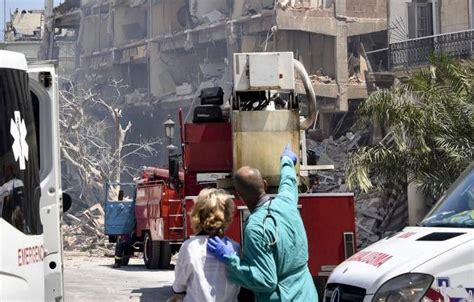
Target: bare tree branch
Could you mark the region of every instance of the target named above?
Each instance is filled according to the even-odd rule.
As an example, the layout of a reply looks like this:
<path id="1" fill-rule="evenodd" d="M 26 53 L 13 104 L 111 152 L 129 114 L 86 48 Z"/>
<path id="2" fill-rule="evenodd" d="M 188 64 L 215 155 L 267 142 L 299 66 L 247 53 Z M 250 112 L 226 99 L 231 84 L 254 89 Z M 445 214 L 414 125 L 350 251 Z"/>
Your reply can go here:
<path id="1" fill-rule="evenodd" d="M 128 164 L 127 160 L 133 156 L 140 158 L 146 158 L 157 154 L 156 145 L 162 144 L 162 139 L 157 138 L 146 141 L 125 143 L 132 126 L 131 121 L 124 121 L 123 114 L 122 90 L 128 87 L 122 84 L 123 80 L 110 79 L 109 84 L 112 91 L 111 96 L 101 95 L 74 83 L 70 79 L 60 78 L 64 89 L 60 90 L 60 108 L 61 148 L 65 165 L 69 165 L 72 174 L 64 173 L 64 178 L 68 180 L 66 184 L 82 199 L 87 203 L 95 203 L 103 199 L 104 185 L 107 181 L 119 182 L 123 176 L 133 177 L 138 171 L 138 167 L 134 167 Z"/>

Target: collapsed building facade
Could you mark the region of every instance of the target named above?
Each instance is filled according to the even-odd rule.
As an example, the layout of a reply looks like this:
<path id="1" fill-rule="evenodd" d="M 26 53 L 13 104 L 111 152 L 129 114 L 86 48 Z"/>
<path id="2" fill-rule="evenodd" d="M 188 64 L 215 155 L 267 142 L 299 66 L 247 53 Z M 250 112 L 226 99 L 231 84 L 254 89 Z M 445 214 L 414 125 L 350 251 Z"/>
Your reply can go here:
<path id="1" fill-rule="evenodd" d="M 318 151 L 319 163 L 334 164 L 336 171 L 319 173 L 319 192 L 347 191 L 344 181 L 344 166 L 349 152 L 363 140 L 361 133 L 347 133 L 340 131 L 342 118 L 352 114 L 357 105 L 367 97 L 367 91 L 392 86 L 395 78 L 410 67 L 417 67 L 427 63 L 432 49 L 436 47 L 452 55 L 472 56 L 473 26 L 473 1 L 443 0 L 226 0 L 68 0 L 55 9 L 54 20 L 56 29 L 73 31 L 70 62 L 74 81 L 85 83 L 98 90 L 106 90 L 108 78 L 121 79 L 127 87 L 123 102 L 129 119 L 133 122 L 132 135 L 147 137 L 164 136 L 163 124 L 169 113 L 176 122 L 178 109 L 183 107 L 185 115 L 203 88 L 219 86 L 223 88 L 227 99 L 232 94 L 232 54 L 239 52 L 292 51 L 297 59 L 303 63 L 312 79 L 319 111 L 319 124 L 314 127 L 321 130 L 322 136 L 309 131 L 307 148 Z M 397 188 L 357 195 L 357 211 L 358 241 L 362 247 L 406 225 L 408 216 L 406 188 Z M 161 156 L 151 164 L 164 164 L 167 157 Z M 304 93 L 303 85 L 298 83 L 298 93 Z"/>
<path id="2" fill-rule="evenodd" d="M 74 55 L 74 81 L 86 82 L 100 90 L 109 78 L 122 79 L 127 88 L 125 99 L 126 106 L 135 108 L 127 111 L 142 116 L 143 128 L 134 130 L 145 136 L 152 135 L 149 125 L 145 126 L 147 120 L 156 126 L 154 135 L 162 135 L 162 124 L 169 112 L 176 121 L 178 108 L 188 108 L 203 88 L 219 86 L 223 88 L 227 98 L 231 94 L 232 70 L 232 54 L 238 52 L 293 51 L 296 58 L 303 63 L 311 76 L 318 99 L 320 114 L 320 127 L 329 135 L 331 117 L 333 113 L 349 111 L 350 102 L 363 100 L 367 95 L 364 72 L 367 68 L 364 52 L 386 46 L 387 13 L 388 5 L 387 0 L 300 0 L 284 1 L 262 0 L 103 0 L 99 1 L 83 0 L 69 0 L 55 8 L 54 21 L 56 29 L 73 30 L 76 37 Z M 299 92 L 304 93 L 303 85 L 297 85 Z"/>
<path id="3" fill-rule="evenodd" d="M 17 9 L 10 14 L 10 21 L 5 23 L 4 42 L 0 44 L 0 49 L 24 53 L 28 60 L 36 60 L 42 43 L 42 35 L 44 23 L 44 10 L 21 10 Z"/>

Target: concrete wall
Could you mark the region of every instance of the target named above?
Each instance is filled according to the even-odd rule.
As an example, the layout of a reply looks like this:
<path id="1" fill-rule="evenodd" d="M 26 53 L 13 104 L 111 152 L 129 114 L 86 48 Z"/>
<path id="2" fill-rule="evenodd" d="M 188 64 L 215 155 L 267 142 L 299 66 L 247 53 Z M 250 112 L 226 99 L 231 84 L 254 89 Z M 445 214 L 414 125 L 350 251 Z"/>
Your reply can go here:
<path id="1" fill-rule="evenodd" d="M 109 20 L 111 21 L 114 19 L 109 15 L 111 14 L 103 14 L 99 15 L 99 27 L 100 25 L 99 34 L 99 48 L 101 49 L 108 48 L 112 46 L 112 41 L 113 37 L 111 32 L 110 30 L 111 24 L 109 24 Z"/>
<path id="2" fill-rule="evenodd" d="M 195 17 L 200 18 L 204 15 L 209 13 L 215 10 L 217 10 L 224 14 L 228 14 L 229 9 L 228 5 L 227 0 L 189 0 L 190 14 Z"/>
<path id="3" fill-rule="evenodd" d="M 185 19 L 183 24 L 179 24 L 178 15 L 179 10 L 185 7 L 185 0 L 163 0 L 153 5 L 152 10 L 152 25 L 153 29 L 152 32 L 153 36 L 163 35 L 164 34 L 177 32 L 185 29 Z"/>
<path id="4" fill-rule="evenodd" d="M 261 52 L 265 51 L 266 46 L 266 51 L 270 52 L 271 51 L 275 51 L 274 46 L 274 42 L 273 37 L 267 40 L 268 34 L 265 32 L 254 34 L 241 36 L 240 48 L 240 52 Z M 284 33 L 284 39 L 288 39 L 287 35 Z"/>
<path id="5" fill-rule="evenodd" d="M 441 3 L 441 33 L 447 33 L 465 30 L 469 29 L 469 0 L 442 0 Z"/>
<path id="6" fill-rule="evenodd" d="M 227 55 L 227 50 L 225 42 L 221 41 L 219 42 L 203 44 L 194 47 L 192 51 L 177 50 L 172 52 L 159 52 L 158 44 L 152 44 L 150 48 L 150 71 L 151 93 L 155 96 L 161 96 L 168 93 L 176 92 L 176 88 L 182 92 L 182 87 L 177 87 L 183 85 L 188 88 L 190 84 L 195 90 L 203 81 L 219 79 L 225 71 L 225 59 Z"/>
<path id="7" fill-rule="evenodd" d="M 110 15 L 108 14 L 96 14 L 86 16 L 83 25 L 83 35 L 79 38 L 81 38 L 80 43 L 83 52 L 91 52 L 111 47 L 113 42 L 111 42 L 112 36 L 109 29 L 110 27 L 109 21 Z"/>
<path id="8" fill-rule="evenodd" d="M 81 5 L 84 6 L 91 6 L 95 4 L 97 4 L 98 1 L 96 0 L 81 0 Z"/>
<path id="9" fill-rule="evenodd" d="M 38 60 L 38 54 L 41 47 L 41 42 L 39 41 L 25 42 L 22 41 L 20 42 L 0 43 L 0 48 L 1 50 L 5 50 L 23 53 L 26 57 L 28 61 L 31 61 Z"/>
<path id="10" fill-rule="evenodd" d="M 346 0 L 346 15 L 351 17 L 364 18 L 374 18 L 387 19 L 387 0 Z M 400 0 L 395 0 L 398 2 L 403 2 Z"/>
<path id="11" fill-rule="evenodd" d="M 318 74 L 327 75 L 335 79 L 335 41 L 334 37 L 323 35 L 294 31 L 279 31 L 277 38 L 277 51 L 293 51 L 296 59 L 300 60 L 303 63 L 309 74 Z"/>
<path id="12" fill-rule="evenodd" d="M 148 11 L 146 7 L 131 7 L 121 6 L 117 7 L 113 10 L 114 16 L 114 23 L 113 27 L 114 37 L 114 46 L 118 46 L 132 42 L 133 40 L 137 40 L 142 39 L 147 37 L 147 29 L 148 25 L 147 18 L 147 11 Z"/>
<path id="13" fill-rule="evenodd" d="M 86 53 L 95 51 L 99 49 L 100 32 L 99 19 L 99 15 L 89 15 L 84 18 L 83 25 L 83 34 L 81 38 L 80 43 L 82 51 Z"/>
<path id="14" fill-rule="evenodd" d="M 160 96 L 168 93 L 175 92 L 176 86 L 174 80 L 168 70 L 168 66 L 167 62 L 171 60 L 170 56 L 158 52 L 158 48 L 156 44 L 152 44 L 149 49 L 150 53 L 150 93 L 154 96 Z"/>
<path id="15" fill-rule="evenodd" d="M 238 18 L 244 15 L 246 15 L 251 11 L 259 11 L 263 9 L 270 9 L 274 7 L 275 0 L 234 0 L 233 2 L 232 13 L 232 17 L 233 19 Z"/>

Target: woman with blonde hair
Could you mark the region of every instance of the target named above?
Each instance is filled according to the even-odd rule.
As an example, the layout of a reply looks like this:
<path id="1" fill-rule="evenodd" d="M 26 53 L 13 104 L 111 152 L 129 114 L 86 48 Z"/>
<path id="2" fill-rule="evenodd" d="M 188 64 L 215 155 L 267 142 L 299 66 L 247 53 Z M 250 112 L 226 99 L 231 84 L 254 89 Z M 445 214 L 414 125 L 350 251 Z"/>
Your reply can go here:
<path id="1" fill-rule="evenodd" d="M 175 295 L 167 301 L 194 301 L 203 302 L 208 301 L 227 302 L 236 302 L 240 287 L 228 281 L 227 276 L 227 270 L 225 265 L 217 260 L 213 255 L 207 252 L 206 247 L 209 236 L 218 236 L 225 242 L 232 245 L 236 252 L 240 254 L 240 246 L 226 237 L 224 237 L 224 233 L 231 223 L 235 208 L 232 197 L 222 190 L 216 189 L 203 189 L 198 196 L 190 215 L 190 220 L 191 226 L 196 236 L 185 241 L 180 249 L 177 262 L 175 268 L 175 280 L 173 284 L 173 291 Z"/>

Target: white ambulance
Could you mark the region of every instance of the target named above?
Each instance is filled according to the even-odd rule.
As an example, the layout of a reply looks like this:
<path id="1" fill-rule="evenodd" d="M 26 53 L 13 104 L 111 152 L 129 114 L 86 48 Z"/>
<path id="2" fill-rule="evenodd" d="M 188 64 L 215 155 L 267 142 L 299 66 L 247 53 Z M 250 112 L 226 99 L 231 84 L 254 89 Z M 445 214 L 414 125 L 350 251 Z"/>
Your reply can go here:
<path id="1" fill-rule="evenodd" d="M 469 166 L 425 218 L 417 227 L 408 227 L 393 236 L 385 238 L 357 253 L 338 266 L 332 273 L 327 283 L 324 295 L 324 301 L 332 302 L 353 301 L 401 302 L 406 301 L 439 301 L 474 302 L 474 162 Z"/>
<path id="2" fill-rule="evenodd" d="M 0 301 L 63 301 L 63 291 L 62 236 L 60 227 L 64 200 L 64 210 L 70 205 L 70 198 L 63 199 L 60 168 L 58 111 L 58 88 L 56 70 L 54 62 L 40 62 L 27 64 L 25 56 L 19 53 L 0 50 Z"/>

